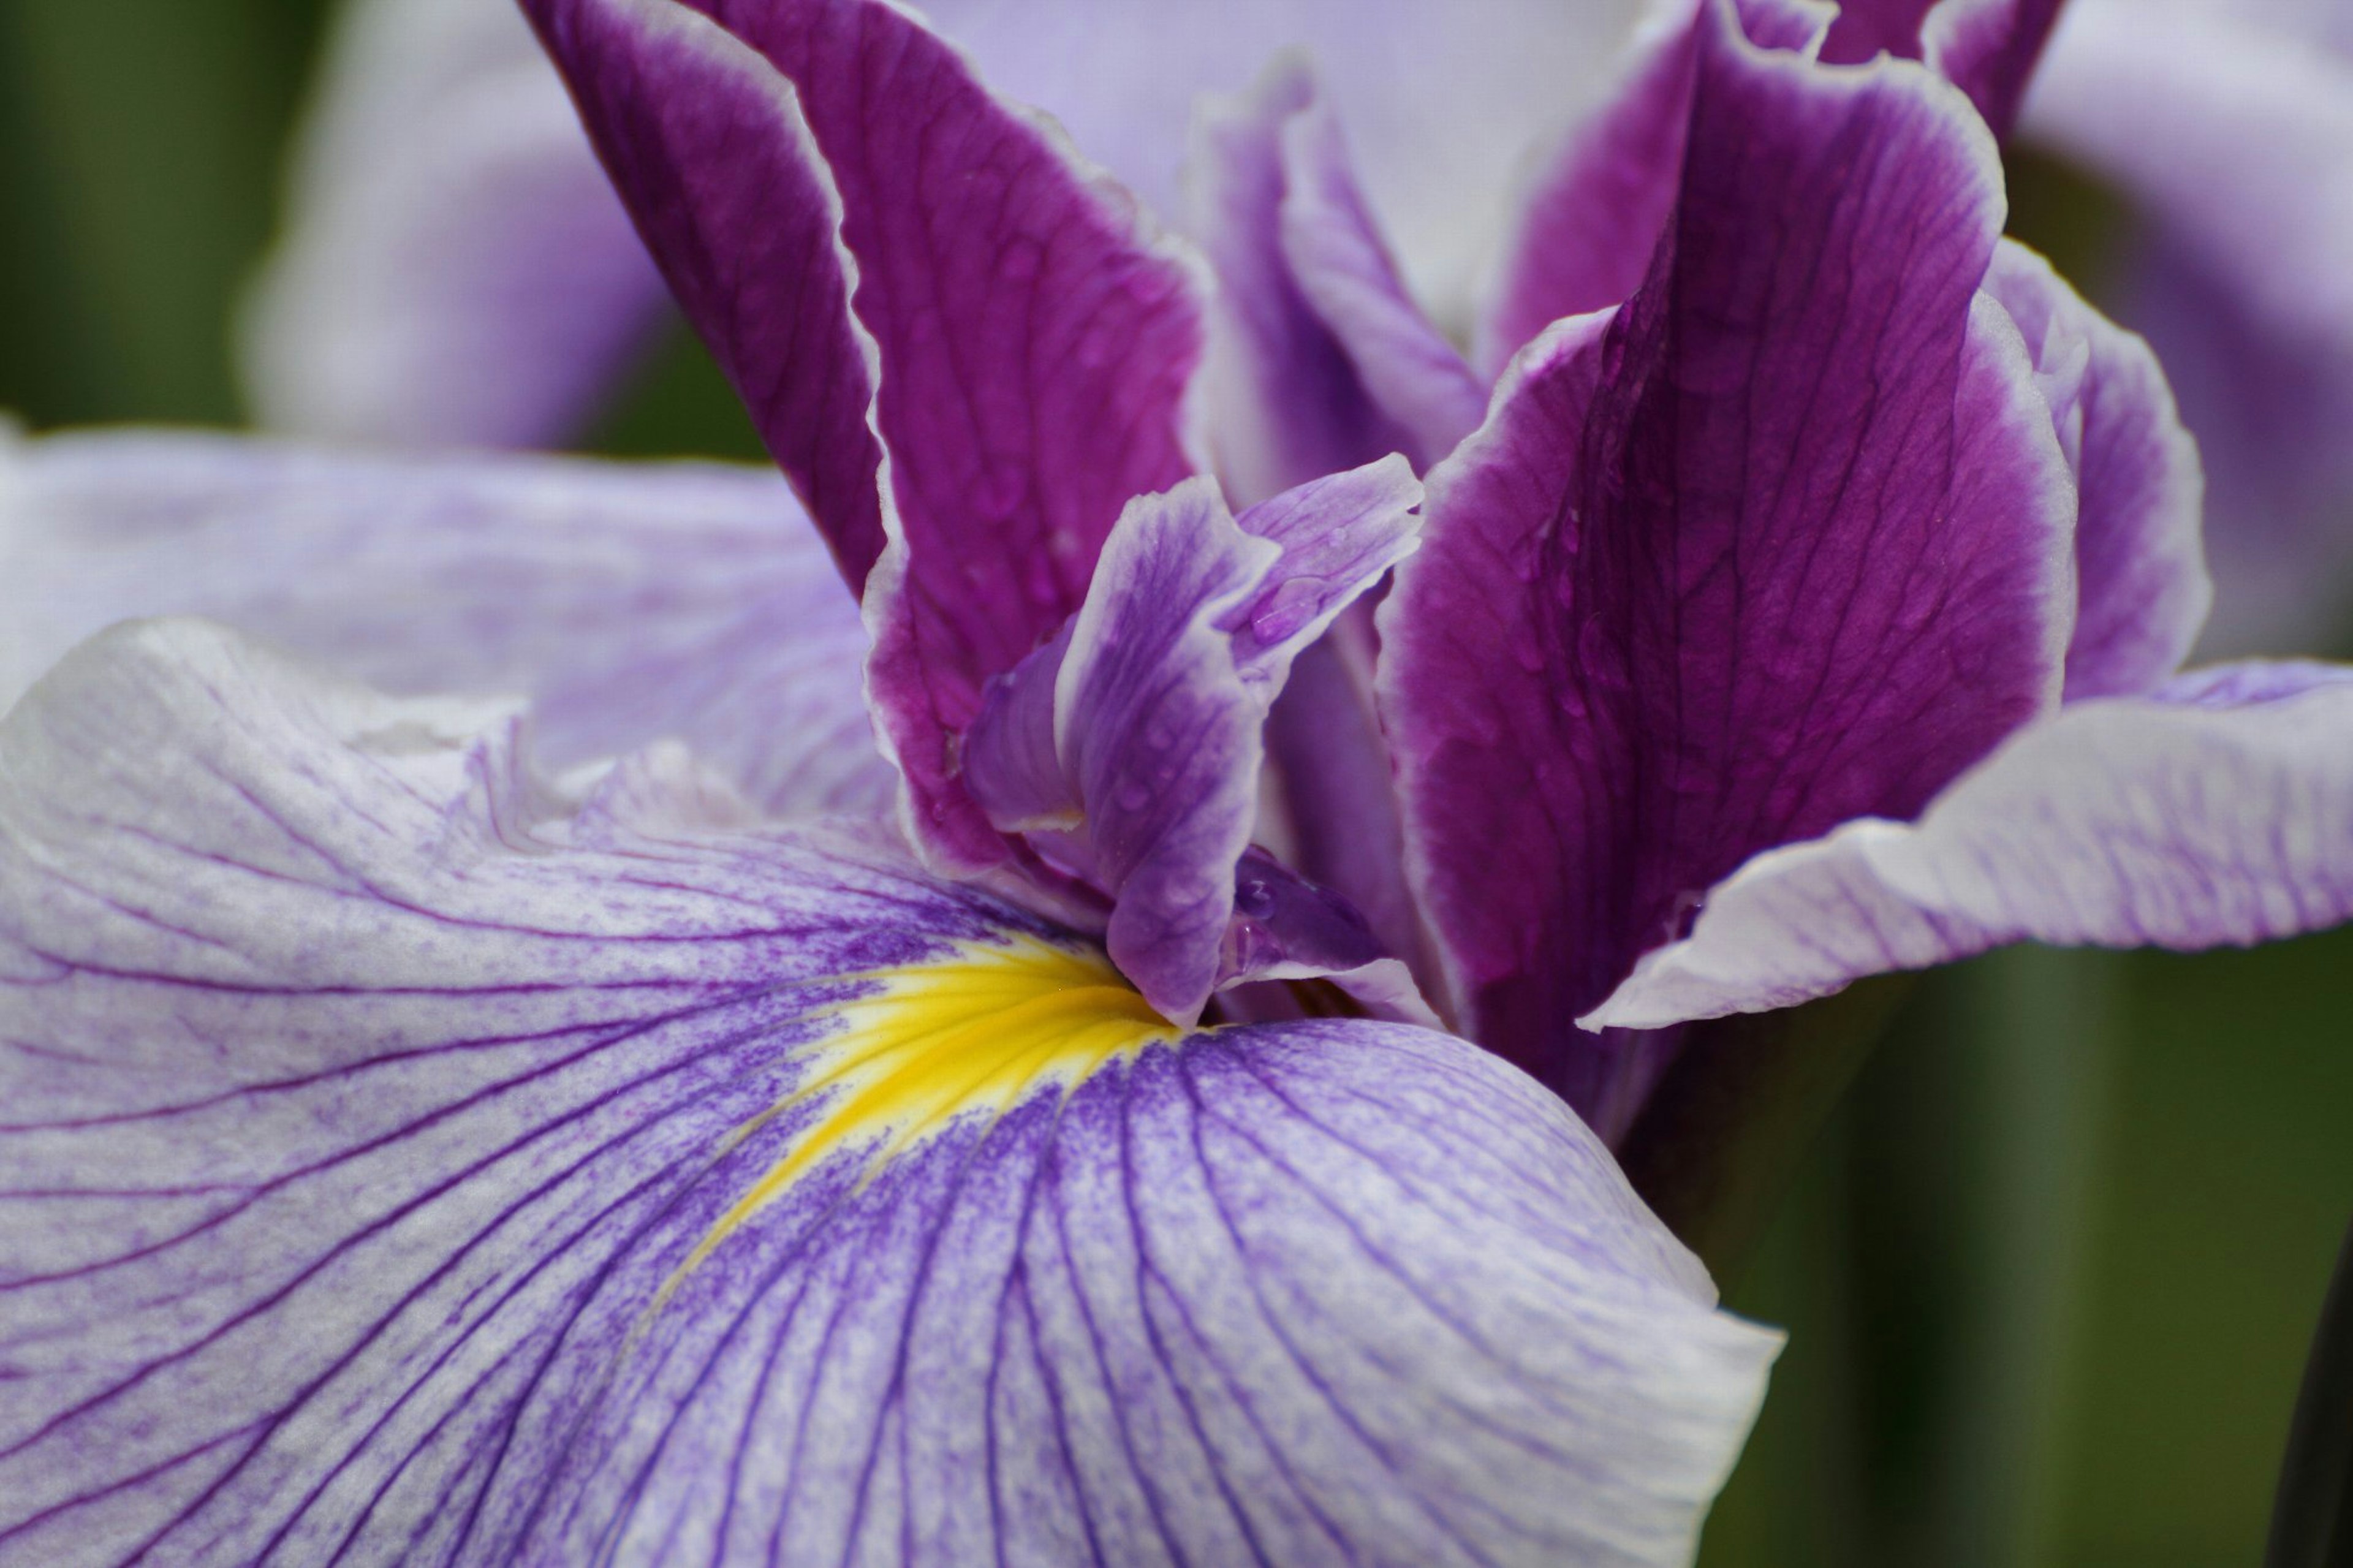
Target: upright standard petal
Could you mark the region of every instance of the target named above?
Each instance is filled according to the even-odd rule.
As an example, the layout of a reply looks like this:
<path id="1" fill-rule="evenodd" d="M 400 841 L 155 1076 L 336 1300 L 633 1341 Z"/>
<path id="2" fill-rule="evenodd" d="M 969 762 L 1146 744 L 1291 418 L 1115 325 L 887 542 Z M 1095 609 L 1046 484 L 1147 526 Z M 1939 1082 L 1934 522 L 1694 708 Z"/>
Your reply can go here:
<path id="1" fill-rule="evenodd" d="M 368 457 L 195 434 L 112 433 L 0 441 L 0 710 L 78 641 L 117 621 L 162 614 L 206 614 L 276 640 L 336 669 L 400 692 L 531 696 L 543 755 L 562 767 L 617 755 L 668 735 L 683 739 L 765 811 L 883 811 L 894 788 L 857 689 L 866 635 L 797 505 L 775 474 L 709 465 L 634 466 L 519 456 Z"/>
<path id="2" fill-rule="evenodd" d="M 2002 217 L 1992 139 L 1958 93 L 1915 65 L 1838 69 L 1749 44 L 1727 4 L 1704 14 L 1678 215 L 1643 288 L 1620 312 L 1562 322 L 1519 359 L 1485 427 L 1430 476 L 1425 543 L 1383 610 L 1385 710 L 1398 748 L 1410 857 L 1466 1030 L 1589 1106 L 1609 1097 L 1592 1040 L 1567 1025 L 1609 994 L 1643 949 L 1672 940 L 1704 890 L 1757 851 L 1870 814 L 1905 816 L 2056 697 L 2073 612 L 2073 484 L 2018 332 L 1996 303 L 1978 295 Z"/>
<path id="3" fill-rule="evenodd" d="M 2176 672 L 2196 641 L 2212 598 L 2201 537 L 2204 484 L 2197 447 L 2181 425 L 2164 374 L 2145 341 L 2118 328 L 2083 301 L 2040 257 L 2006 239 L 1998 248 L 1984 288 L 2010 315 L 2028 344 L 2036 377 L 2075 480 L 2080 503 L 2074 538 L 2079 611 L 2066 661 L 2065 699 L 2143 694 Z"/>
<path id="4" fill-rule="evenodd" d="M 1651 954 L 1588 1023 L 1636 1026 L 1794 1005 L 1872 973 L 1937 964 L 2017 941 L 2192 949 L 2263 942 L 2338 924 L 2353 916 L 2353 668 L 2289 664 L 2224 667 L 2187 676 L 2148 698 L 2084 702 L 2028 730 L 1950 786 L 1914 824 L 1868 819 L 1758 857 L 1710 893 L 1688 938 Z"/>
<path id="5" fill-rule="evenodd" d="M 902 11 L 876 0 L 686 5 L 674 0 L 531 0 L 530 10 L 573 85 L 605 157 L 692 319 L 719 351 L 856 585 L 883 559 L 868 606 L 877 645 L 869 681 L 879 721 L 908 779 L 917 841 L 942 864 L 975 871 L 1002 859 L 1000 843 L 957 782 L 955 747 L 989 678 L 1012 668 L 1079 607 L 1103 539 L 1129 498 L 1166 489 L 1199 468 L 1186 412 L 1202 331 L 1192 266 L 1151 233 L 1130 197 L 1076 164 L 1053 130 L 990 96 L 960 56 Z"/>
<path id="6" fill-rule="evenodd" d="M 575 434 L 664 312 L 662 284 L 580 133 L 575 115 L 513 7 L 491 0 L 354 0 L 341 20 L 300 146 L 281 237 L 248 304 L 241 335 L 246 384 L 258 419 L 280 430 L 339 439 L 526 447 L 558 445 Z"/>
<path id="7" fill-rule="evenodd" d="M 1088 952 L 1000 905 L 927 882 L 881 846 L 746 829 L 677 756 L 640 759 L 570 801 L 520 766 L 510 712 L 378 696 L 308 675 L 217 629 L 169 622 L 118 632 L 76 653 L 0 727 L 0 1552 L 31 1561 L 339 1559 L 361 1563 L 1316 1562 L 1680 1563 L 1755 1408 L 1774 1337 L 1712 1311 L 1707 1281 L 1559 1104 L 1504 1065 L 1445 1037 L 1388 1025 L 1301 1025 L 1180 1036 Z"/>

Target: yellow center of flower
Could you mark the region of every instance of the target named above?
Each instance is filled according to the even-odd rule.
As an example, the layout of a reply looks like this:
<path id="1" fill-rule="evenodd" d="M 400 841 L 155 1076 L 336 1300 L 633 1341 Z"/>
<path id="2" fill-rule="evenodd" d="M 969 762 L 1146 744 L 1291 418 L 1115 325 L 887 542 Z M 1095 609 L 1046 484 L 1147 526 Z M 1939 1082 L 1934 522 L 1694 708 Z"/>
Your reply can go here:
<path id="1" fill-rule="evenodd" d="M 715 1224 L 663 1289 L 663 1298 L 749 1219 L 804 1174 L 840 1151 L 863 1149 L 862 1184 L 883 1163 L 970 1112 L 1000 1117 L 1048 1084 L 1068 1092 L 1113 1060 L 1180 1036 L 1103 957 L 1026 937 L 1001 942 L 965 942 L 934 961 L 848 977 L 873 988 L 828 1010 L 841 1026 L 809 1047 L 810 1072 L 794 1093 L 733 1132 L 724 1148 L 733 1149 L 779 1116 L 813 1104 L 815 1111 L 786 1153 Z"/>

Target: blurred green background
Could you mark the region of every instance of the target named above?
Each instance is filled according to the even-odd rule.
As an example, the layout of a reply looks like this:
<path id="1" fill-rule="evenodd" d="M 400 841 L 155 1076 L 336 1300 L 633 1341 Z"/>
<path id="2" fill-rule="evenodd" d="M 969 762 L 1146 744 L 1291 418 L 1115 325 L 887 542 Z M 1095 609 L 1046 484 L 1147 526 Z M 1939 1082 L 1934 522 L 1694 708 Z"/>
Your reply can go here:
<path id="1" fill-rule="evenodd" d="M 1757 1437 L 1711 1523 L 1704 1562 L 1713 1568 L 1915 1564 L 2196 1568 L 2256 1563 L 2295 1385 L 2353 1192 L 2353 931 L 2261 950 L 2190 958 L 2016 951 L 1927 981 L 1815 1152 L 1765 1246 L 1726 1294 L 1736 1308 L 1788 1327 L 1792 1338 Z M 327 6 L 323 0 L 0 0 L 0 404 L 34 427 L 111 421 L 238 422 L 227 335 L 241 285 L 269 235 L 284 146 Z M 614 452 L 758 452 L 708 360 L 677 334 L 593 444 Z M 2015 227 L 2095 284 L 2103 205 L 2055 171 L 2018 171 Z"/>

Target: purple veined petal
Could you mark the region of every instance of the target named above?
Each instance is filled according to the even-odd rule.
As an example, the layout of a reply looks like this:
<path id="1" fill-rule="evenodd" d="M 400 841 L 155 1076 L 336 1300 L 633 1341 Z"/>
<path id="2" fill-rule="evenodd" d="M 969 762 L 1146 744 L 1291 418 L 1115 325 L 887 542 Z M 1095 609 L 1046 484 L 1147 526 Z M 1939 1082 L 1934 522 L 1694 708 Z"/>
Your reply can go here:
<path id="1" fill-rule="evenodd" d="M 2353 583 L 2342 541 L 2353 500 L 2353 465 L 2338 435 L 2353 414 L 2353 295 L 2340 261 L 2353 237 L 2353 68 L 2342 51 L 2353 39 L 2309 7 L 2080 2 L 2070 6 L 2027 102 L 2023 134 L 2098 176 L 2137 208 L 2137 234 L 2105 306 L 2151 341 L 2204 454 L 2209 483 L 2207 542 L 2219 596 L 2203 649 L 2232 653 L 2310 647 L 2332 633 Z"/>
<path id="2" fill-rule="evenodd" d="M 1473 291 L 1506 222 L 1511 172 L 1599 97 L 1641 0 L 1195 0 L 1176 7 L 1120 0 L 936 0 L 925 9 L 945 33 L 970 47 L 994 87 L 1055 114 L 1086 154 L 1103 162 L 1157 212 L 1176 214 L 1187 130 L 1203 94 L 1242 94 L 1278 54 L 1308 56 L 1358 156 L 1369 207 L 1393 242 L 1405 282 L 1448 331 L 1467 336 Z"/>
<path id="3" fill-rule="evenodd" d="M 691 317 L 713 344 L 866 601 L 877 642 L 867 685 L 880 728 L 907 779 L 915 841 L 943 866 L 977 872 L 1002 858 L 1001 843 L 955 779 L 955 741 L 976 713 L 986 680 L 1013 668 L 1079 606 L 1103 539 L 1129 498 L 1167 488 L 1198 468 L 1187 405 L 1200 341 L 1195 266 L 1154 233 L 1129 196 L 1077 163 L 1051 127 L 989 95 L 960 55 L 903 12 L 875 0 L 687 5 L 670 0 L 533 0 L 530 9 L 580 100 L 591 132 Z M 894 547 L 867 586 L 886 534 Z"/>
<path id="4" fill-rule="evenodd" d="M 2192 949 L 2257 942 L 2336 925 L 2353 913 L 2353 670 L 2327 665 L 2253 665 L 2195 671 L 2151 697 L 2082 702 L 2026 731 L 1950 786 L 1914 824 L 1867 819 L 1756 858 L 1710 893 L 1688 938 L 1647 955 L 1624 985 L 1585 1021 L 1637 1026 L 1793 1005 L 1871 973 L 1936 964 L 2017 941 Z"/>
<path id="5" fill-rule="evenodd" d="M 2212 598 L 2201 542 L 2203 481 L 2197 447 L 2181 426 L 2163 372 L 2145 341 L 2118 328 L 2081 300 L 2040 257 L 2007 239 L 1998 247 L 1985 286 L 2018 325 L 2034 361 L 2036 380 L 2053 413 L 2061 445 L 2076 477 L 2079 506 L 2074 539 L 2078 587 L 2077 622 L 2067 657 L 2065 700 L 2145 693 L 2175 672 L 2194 645 Z"/>
<path id="6" fill-rule="evenodd" d="M 1621 311 L 1560 322 L 1519 358 L 1485 426 L 1430 475 L 1424 543 L 1382 610 L 1383 705 L 1405 800 L 1408 861 L 1437 938 L 1459 1026 L 1591 1106 L 1613 1092 L 1589 1077 L 1591 1040 L 1567 1025 L 1609 994 L 1642 951 L 1673 938 L 1699 895 L 1756 853 L 1863 815 L 1905 816 L 2057 697 L 2073 606 L 2073 487 L 2017 329 L 1978 291 L 2002 219 L 1994 142 L 1959 94 L 1915 65 L 1832 68 L 1747 44 L 1726 5 L 1711 5 L 1703 18 L 1683 197 L 1650 281 Z"/>
<path id="7" fill-rule="evenodd" d="M 1119 967 L 1166 1016 L 1190 1024 L 1219 984 L 1255 975 L 1229 966 L 1238 955 L 1293 973 L 1311 952 L 1345 952 L 1341 968 L 1358 969 L 1381 955 L 1377 941 L 1342 949 L 1322 940 L 1322 907 L 1314 898 L 1275 901 L 1240 921 L 1271 929 L 1239 941 L 1236 876 L 1259 814 L 1266 718 L 1296 655 L 1413 546 L 1419 487 L 1399 457 L 1290 491 L 1233 518 L 1208 478 L 1131 503 L 1107 543 L 1087 601 L 1063 633 L 993 686 L 961 751 L 972 796 L 989 811 L 993 826 L 1045 863 L 1049 892 L 1067 879 L 1102 897 L 1107 948 Z M 1312 917 L 1297 934 L 1283 933 L 1283 910 Z"/>
<path id="8" fill-rule="evenodd" d="M 774 473 L 697 464 L 622 466 L 580 459 L 498 455 L 370 456 L 195 434 L 125 432 L 0 440 L 0 708 L 80 639 L 119 620 L 164 614 L 205 614 L 270 638 L 340 671 L 404 693 L 528 694 L 543 756 L 561 767 L 614 756 L 665 736 L 683 738 L 762 808 L 783 815 L 888 812 L 896 781 L 875 745 L 858 682 L 866 634 L 796 500 Z"/>
<path id="9" fill-rule="evenodd" d="M 1390 1025 L 1307 1023 L 1179 1036 L 1093 958 L 1010 909 L 926 879 L 881 844 L 743 825 L 675 753 L 628 763 L 581 798 L 530 776 L 506 708 L 383 697 L 311 674 L 216 627 L 168 621 L 118 631 L 78 650 L 0 725 L 0 1551 L 30 1561 L 205 1558 L 443 1565 L 588 1561 L 1176 1562 L 1359 1560 L 1682 1563 L 1753 1415 L 1778 1337 L 1715 1311 L 1710 1284 L 1564 1107 L 1507 1066 L 1442 1035 Z"/>
<path id="10" fill-rule="evenodd" d="M 290 192 L 286 230 L 248 308 L 241 330 L 245 381 L 258 417 L 278 429 L 334 438 L 428 444 L 549 446 L 573 436 L 649 335 L 664 309 L 662 284 L 580 134 L 575 115 L 513 7 L 483 0 L 359 0 L 346 10 L 331 49 Z"/>

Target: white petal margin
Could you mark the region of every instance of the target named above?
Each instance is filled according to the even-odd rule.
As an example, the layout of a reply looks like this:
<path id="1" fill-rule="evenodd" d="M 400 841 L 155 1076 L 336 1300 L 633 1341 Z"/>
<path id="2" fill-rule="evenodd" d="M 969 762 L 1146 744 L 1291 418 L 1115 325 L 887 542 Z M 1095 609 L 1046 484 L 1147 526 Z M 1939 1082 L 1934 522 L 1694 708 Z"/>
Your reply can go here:
<path id="1" fill-rule="evenodd" d="M 2353 668 L 2285 663 L 2225 666 L 2181 677 L 2153 698 L 2085 701 L 2026 729 L 1939 795 L 1915 823 L 1859 819 L 1823 837 L 1760 854 L 1710 892 L 1687 938 L 1645 955 L 1628 980 L 1583 1026 L 1640 1027 L 1793 1005 L 1873 973 L 1927 967 L 2017 941 L 2186 950 L 2254 943 L 2333 926 L 2353 917 Z"/>
<path id="2" fill-rule="evenodd" d="M 682 1268 L 828 1102 L 771 1113 L 823 1060 L 856 979 L 1039 929 L 997 905 L 925 881 L 881 847 L 742 824 L 742 809 L 674 752 L 624 765 L 579 799 L 540 783 L 519 759 L 515 715 L 495 705 L 390 699 L 317 675 L 206 623 L 121 627 L 71 655 L 0 726 L 0 1558 L 28 1563 L 1681 1563 L 1752 1417 L 1777 1338 L 1715 1311 L 1704 1275 L 1637 1201 L 1597 1141 L 1529 1080 L 1451 1037 L 1387 1024 L 1278 1025 L 1166 1039 L 878 1157 L 871 1142 L 813 1165 Z"/>
<path id="3" fill-rule="evenodd" d="M 297 151 L 282 237 L 248 305 L 241 345 L 248 395 L 260 422 L 294 434 L 399 443 L 549 447 L 575 435 L 664 311 L 667 292 L 586 142 L 571 103 L 515 5 L 500 0 L 355 0 L 343 8 Z"/>
<path id="4" fill-rule="evenodd" d="M 121 619 L 200 613 L 280 642 L 342 672 L 397 692 L 531 696 L 541 754 L 557 767 L 611 757 L 662 737 L 680 736 L 765 809 L 784 815 L 886 809 L 895 779 L 872 743 L 859 682 L 867 641 L 854 604 L 801 508 L 774 471 L 696 464 L 634 465 L 507 455 L 372 456 L 195 433 L 120 432 L 25 439 L 0 430 L 0 709 L 80 639 Z"/>

